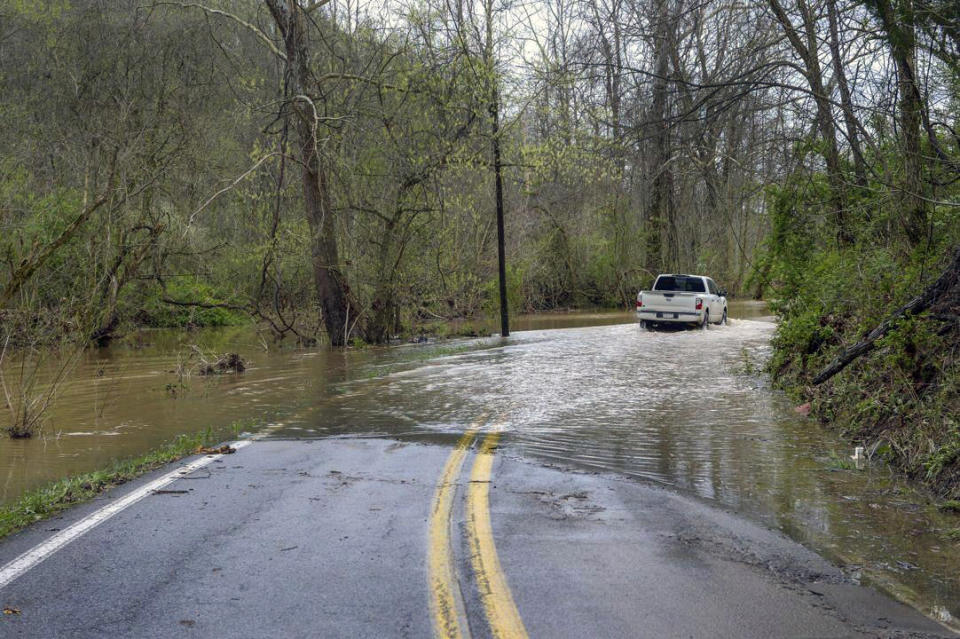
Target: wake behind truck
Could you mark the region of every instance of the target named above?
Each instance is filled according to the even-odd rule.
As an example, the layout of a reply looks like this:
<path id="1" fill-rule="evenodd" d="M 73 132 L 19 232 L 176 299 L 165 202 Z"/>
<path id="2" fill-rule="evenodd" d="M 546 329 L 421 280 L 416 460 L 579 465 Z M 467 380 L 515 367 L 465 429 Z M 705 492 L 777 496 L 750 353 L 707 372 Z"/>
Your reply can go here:
<path id="1" fill-rule="evenodd" d="M 637 294 L 636 312 L 641 325 L 649 328 L 662 324 L 691 324 L 705 328 L 711 324 L 725 324 L 727 320 L 727 308 L 726 291 L 720 289 L 712 279 L 706 276 L 683 274 L 661 274 L 657 278 L 651 291 L 642 290 Z"/>

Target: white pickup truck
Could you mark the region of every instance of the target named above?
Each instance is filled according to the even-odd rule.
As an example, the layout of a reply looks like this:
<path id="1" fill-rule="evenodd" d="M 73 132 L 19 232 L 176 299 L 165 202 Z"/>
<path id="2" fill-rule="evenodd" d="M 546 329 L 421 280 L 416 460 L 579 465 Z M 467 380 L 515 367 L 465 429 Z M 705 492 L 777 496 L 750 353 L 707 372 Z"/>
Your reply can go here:
<path id="1" fill-rule="evenodd" d="M 642 326 L 651 327 L 660 324 L 693 324 L 706 328 L 710 323 L 725 324 L 727 320 L 727 308 L 726 291 L 720 289 L 712 279 L 704 276 L 683 274 L 662 274 L 657 277 L 652 290 L 639 292 L 637 296 L 636 312 Z"/>

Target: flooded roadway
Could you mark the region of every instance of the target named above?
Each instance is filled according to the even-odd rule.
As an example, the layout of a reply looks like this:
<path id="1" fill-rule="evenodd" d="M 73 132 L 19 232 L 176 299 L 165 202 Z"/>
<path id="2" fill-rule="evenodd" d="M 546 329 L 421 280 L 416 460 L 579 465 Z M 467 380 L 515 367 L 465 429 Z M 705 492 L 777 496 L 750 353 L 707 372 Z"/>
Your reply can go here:
<path id="1" fill-rule="evenodd" d="M 944 621 L 960 615 L 960 542 L 956 541 L 957 517 L 938 513 L 918 494 L 890 479 L 882 467 L 856 471 L 844 468 L 850 448 L 794 412 L 791 405 L 755 372 L 768 355 L 773 325 L 757 307 L 739 308 L 729 326 L 702 331 L 642 332 L 625 313 L 539 317 L 506 340 L 493 338 L 340 353 L 317 351 L 264 351 L 249 333 L 190 336 L 208 350 L 235 350 L 251 360 L 252 366 L 243 376 L 182 377 L 176 372 L 189 353 L 190 341 L 170 342 L 158 334 L 140 348 L 99 352 L 82 364 L 41 440 L 0 443 L 0 485 L 6 500 L 49 478 L 92 468 L 118 455 L 140 452 L 175 434 L 208 425 L 228 434 L 231 423 L 246 419 L 248 429 L 269 422 L 282 424 L 275 437 L 385 436 L 420 441 L 455 441 L 478 414 L 486 413 L 502 426 L 509 453 L 564 467 L 611 472 L 661 483 L 727 506 L 784 532 L 844 565 L 849 573 L 888 587 Z"/>

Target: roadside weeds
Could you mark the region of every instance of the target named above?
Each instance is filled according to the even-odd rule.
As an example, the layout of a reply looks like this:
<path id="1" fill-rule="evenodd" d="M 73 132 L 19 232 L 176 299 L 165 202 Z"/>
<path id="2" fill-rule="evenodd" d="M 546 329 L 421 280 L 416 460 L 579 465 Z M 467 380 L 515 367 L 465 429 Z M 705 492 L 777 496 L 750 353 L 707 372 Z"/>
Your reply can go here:
<path id="1" fill-rule="evenodd" d="M 9 505 L 0 506 L 0 540 L 38 521 L 44 520 L 78 504 L 86 502 L 114 487 L 125 483 L 155 469 L 193 454 L 209 452 L 210 446 L 220 442 L 213 430 L 209 428 L 199 433 L 191 435 L 181 435 L 172 441 L 143 455 L 131 459 L 115 461 L 109 468 L 81 474 L 59 480 L 27 493 Z"/>

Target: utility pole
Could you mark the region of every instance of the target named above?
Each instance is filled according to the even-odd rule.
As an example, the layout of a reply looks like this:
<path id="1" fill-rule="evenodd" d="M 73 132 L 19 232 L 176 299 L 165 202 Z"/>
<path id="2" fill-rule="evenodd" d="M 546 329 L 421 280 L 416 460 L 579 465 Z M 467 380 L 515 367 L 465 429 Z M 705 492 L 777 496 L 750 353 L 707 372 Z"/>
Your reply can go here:
<path id="1" fill-rule="evenodd" d="M 501 336 L 505 337 L 509 336 L 509 321 L 507 291 L 505 257 L 505 240 L 502 174 L 499 131 L 498 101 L 495 97 L 491 105 L 491 111 L 493 126 L 493 147 L 496 199 L 497 228 L 498 232 L 498 259 L 500 304 Z M 497 91 L 494 87 L 494 94 L 496 97 Z"/>
<path id="2" fill-rule="evenodd" d="M 485 0 L 486 33 L 485 54 L 490 92 L 489 114 L 491 118 L 492 136 L 493 166 L 494 170 L 498 240 L 498 260 L 501 331 L 501 337 L 509 337 L 509 320 L 506 277 L 504 215 L 502 175 L 499 122 L 499 90 L 493 52 L 493 0 Z"/>

